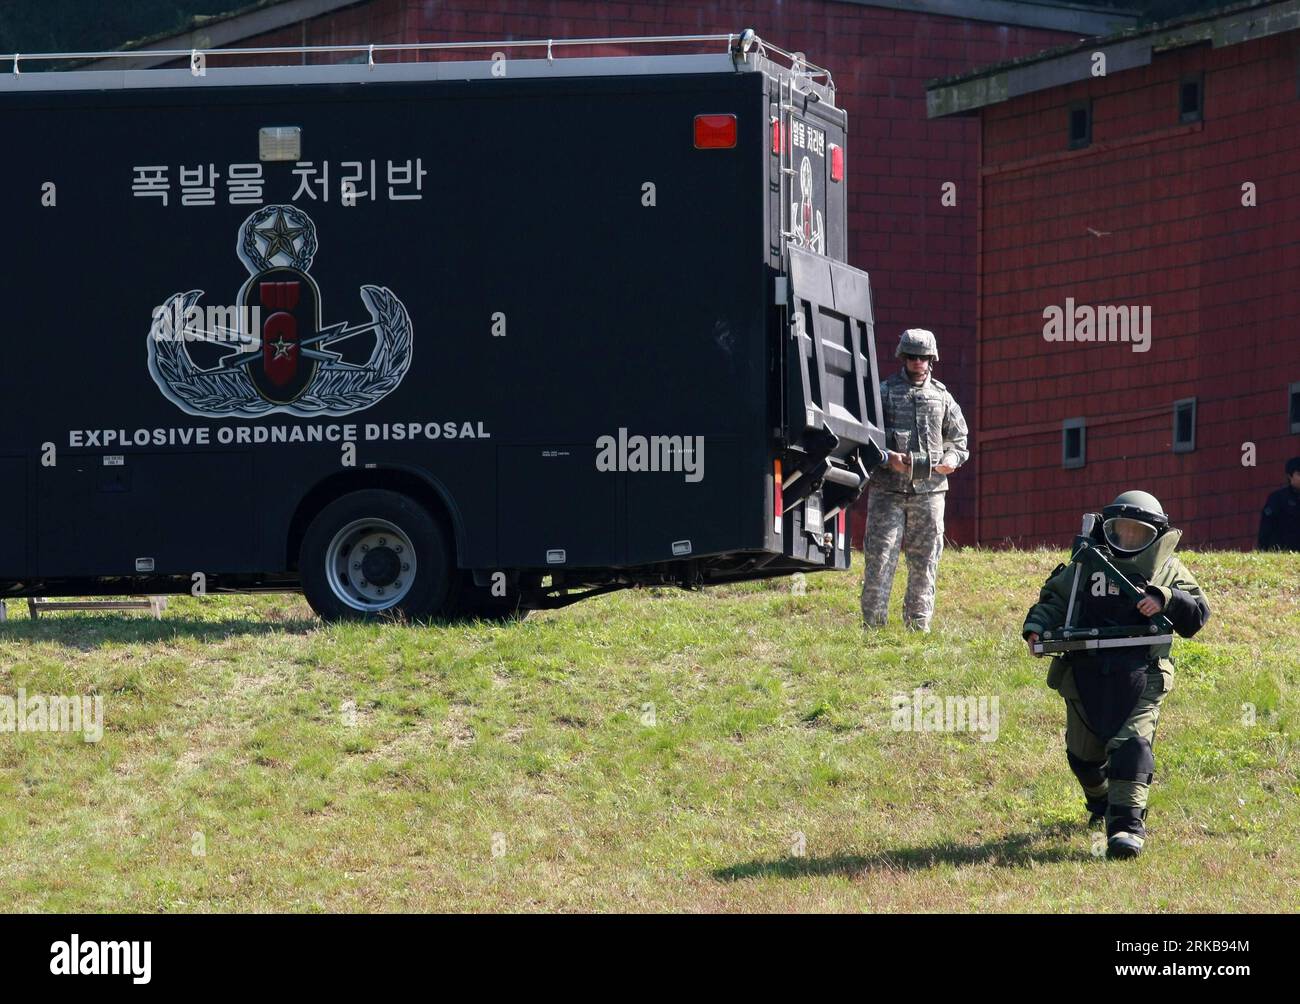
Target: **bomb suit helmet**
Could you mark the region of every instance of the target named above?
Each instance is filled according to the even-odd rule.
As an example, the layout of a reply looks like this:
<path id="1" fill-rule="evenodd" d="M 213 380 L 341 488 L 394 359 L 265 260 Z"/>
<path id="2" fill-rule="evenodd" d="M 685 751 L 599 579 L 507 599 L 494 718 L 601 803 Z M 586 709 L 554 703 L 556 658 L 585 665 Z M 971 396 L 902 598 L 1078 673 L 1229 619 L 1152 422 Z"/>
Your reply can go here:
<path id="1" fill-rule="evenodd" d="M 1127 557 L 1132 557 L 1142 552 L 1169 528 L 1170 521 L 1160 502 L 1152 494 L 1139 490 L 1130 490 L 1122 493 L 1109 505 L 1102 509 L 1102 528 L 1107 544 L 1117 553 Z"/>

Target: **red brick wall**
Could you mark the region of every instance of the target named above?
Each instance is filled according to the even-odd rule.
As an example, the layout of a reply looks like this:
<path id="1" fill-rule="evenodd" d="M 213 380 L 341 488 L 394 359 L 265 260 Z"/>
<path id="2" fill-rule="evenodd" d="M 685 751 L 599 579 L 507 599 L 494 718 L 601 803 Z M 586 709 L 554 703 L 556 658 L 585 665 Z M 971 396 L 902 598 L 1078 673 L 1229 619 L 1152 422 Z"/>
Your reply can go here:
<path id="1" fill-rule="evenodd" d="M 983 120 L 979 413 L 982 446 L 978 531 L 981 542 L 1062 543 L 1076 530 L 1083 507 L 1099 507 L 1125 488 L 1140 487 L 1156 493 L 1194 546 L 1252 547 L 1264 496 L 1284 482 L 1283 462 L 1300 451 L 1300 437 L 1289 433 L 1285 393 L 1300 371 L 1300 100 L 1297 96 L 1297 35 L 1293 33 L 1215 50 L 1201 46 L 1156 57 L 1151 66 L 1030 95 L 985 109 Z M 1151 349 L 1137 354 L 1127 344 L 1046 343 L 1042 310 L 1069 297 L 1082 304 L 1144 304 L 1153 307 Z M 1086 467 L 1065 471 L 1061 464 L 1061 420 L 1079 415 L 1088 419 Z M 1183 75 L 1204 70 L 1204 123 L 1179 125 L 1176 86 Z M 1088 95 L 1093 100 L 1093 146 L 1067 152 L 1066 105 Z M 1198 402 L 1195 452 L 1172 453 L 1172 402 L 1194 396 Z M 1257 185 L 1258 206 L 1242 207 L 1242 183 Z M 1258 466 L 1242 467 L 1245 442 L 1256 443 Z"/>
<path id="2" fill-rule="evenodd" d="M 902 328 L 930 327 L 939 337 L 942 361 L 936 373 L 969 413 L 974 407 L 975 210 L 978 123 L 973 119 L 926 119 L 925 81 L 1033 52 L 1072 38 L 1063 32 L 1015 27 L 824 0 L 606 3 L 561 0 L 373 0 L 243 44 L 335 44 L 357 42 L 479 40 L 726 33 L 753 26 L 760 36 L 832 70 L 850 128 L 846 165 L 849 180 L 850 262 L 872 274 L 882 378 L 894 370 L 893 351 Z M 948 536 L 961 544 L 974 541 L 975 461 L 953 478 L 948 509 Z M 940 187 L 945 180 L 957 183 L 957 207 L 940 207 Z M 854 539 L 860 540 L 866 500 L 854 517 Z M 693 51 L 678 45 L 663 51 Z"/>

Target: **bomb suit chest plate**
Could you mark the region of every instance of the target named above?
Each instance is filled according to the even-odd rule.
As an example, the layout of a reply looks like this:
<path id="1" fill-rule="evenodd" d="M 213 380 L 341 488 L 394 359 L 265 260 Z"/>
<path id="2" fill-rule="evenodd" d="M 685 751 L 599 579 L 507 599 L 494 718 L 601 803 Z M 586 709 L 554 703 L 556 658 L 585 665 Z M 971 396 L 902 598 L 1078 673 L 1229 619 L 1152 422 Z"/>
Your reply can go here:
<path id="1" fill-rule="evenodd" d="M 1134 600 L 1122 592 L 1117 583 L 1111 580 L 1102 570 L 1085 566 L 1079 580 L 1076 602 L 1076 626 L 1084 628 L 1142 626 L 1148 624 L 1148 618 L 1138 612 Z M 1127 575 L 1129 582 L 1139 590 L 1145 589 L 1147 581 L 1139 572 Z"/>

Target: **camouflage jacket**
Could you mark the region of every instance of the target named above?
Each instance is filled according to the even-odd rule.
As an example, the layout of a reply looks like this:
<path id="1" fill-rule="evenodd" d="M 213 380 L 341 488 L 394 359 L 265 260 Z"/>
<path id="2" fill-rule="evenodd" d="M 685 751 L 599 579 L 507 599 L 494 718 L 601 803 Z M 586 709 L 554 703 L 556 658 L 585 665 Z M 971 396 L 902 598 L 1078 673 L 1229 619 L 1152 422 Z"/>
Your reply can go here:
<path id="1" fill-rule="evenodd" d="M 970 457 L 967 445 L 968 430 L 962 411 L 944 384 L 930 377 L 921 385 L 913 385 L 904 372 L 900 371 L 881 382 L 880 388 L 887 450 L 904 453 L 929 452 L 932 465 L 946 464 L 957 468 Z M 882 465 L 872 475 L 872 487 L 900 493 L 923 494 L 947 491 L 947 475 L 934 474 L 922 480 L 912 481 L 908 475 L 895 472 Z"/>

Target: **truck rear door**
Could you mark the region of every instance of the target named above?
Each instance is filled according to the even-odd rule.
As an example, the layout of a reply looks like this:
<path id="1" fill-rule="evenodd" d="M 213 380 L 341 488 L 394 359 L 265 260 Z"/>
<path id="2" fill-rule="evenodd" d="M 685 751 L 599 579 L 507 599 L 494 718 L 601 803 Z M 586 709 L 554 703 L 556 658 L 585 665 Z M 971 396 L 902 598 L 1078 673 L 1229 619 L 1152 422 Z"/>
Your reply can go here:
<path id="1" fill-rule="evenodd" d="M 769 82 L 771 260 L 777 271 L 774 296 L 780 344 L 775 355 L 781 383 L 780 472 L 785 554 L 810 561 L 822 558 L 835 567 L 847 567 L 843 512 L 861 493 L 884 445 L 869 274 L 847 264 L 846 115 L 833 105 L 833 93 L 796 72 Z"/>
<path id="2" fill-rule="evenodd" d="M 787 326 L 785 342 L 786 382 L 784 434 L 787 448 L 805 454 L 794 462 L 800 470 L 812 470 L 818 463 L 833 462 L 836 466 L 855 469 L 863 447 L 873 462 L 877 456 L 870 447 L 884 445 L 880 421 L 881 410 L 874 343 L 874 327 L 868 273 L 816 253 L 791 247 L 789 251 Z"/>

